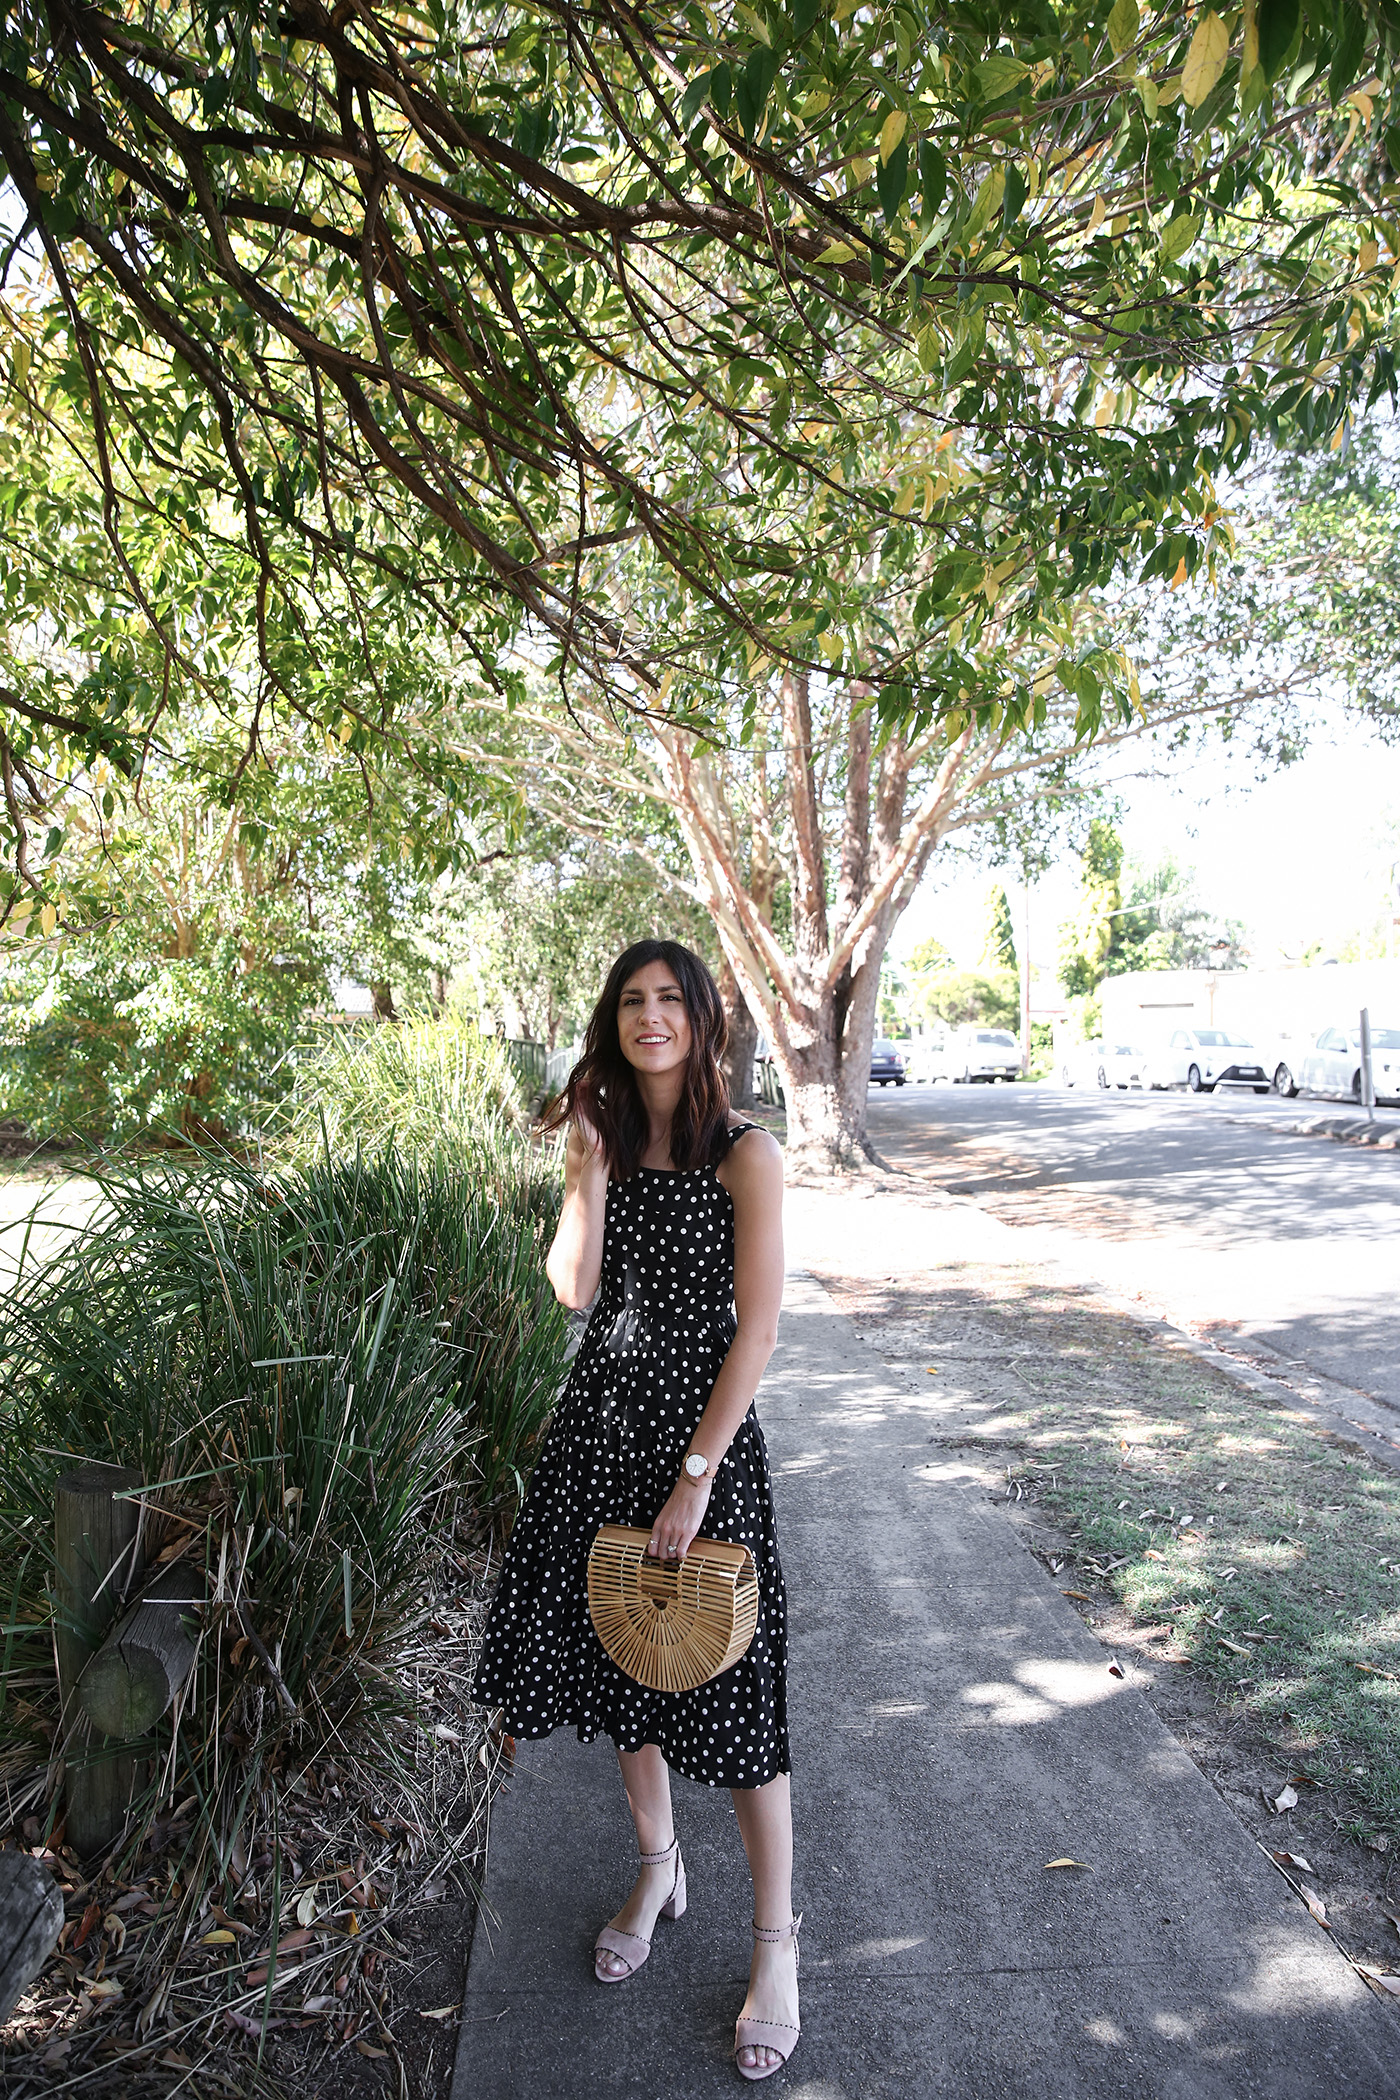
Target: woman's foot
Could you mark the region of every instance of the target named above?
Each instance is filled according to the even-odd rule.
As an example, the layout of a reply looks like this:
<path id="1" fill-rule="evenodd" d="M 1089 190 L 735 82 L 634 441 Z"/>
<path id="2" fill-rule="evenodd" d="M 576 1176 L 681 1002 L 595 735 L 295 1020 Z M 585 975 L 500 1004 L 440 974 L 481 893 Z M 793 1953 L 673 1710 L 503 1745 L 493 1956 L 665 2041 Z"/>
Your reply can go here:
<path id="1" fill-rule="evenodd" d="M 622 1908 L 609 1922 L 609 1928 L 647 1944 L 652 1940 L 657 1920 L 677 1892 L 679 1877 L 679 1855 L 674 1839 L 662 1855 L 650 1855 L 651 1863 L 643 1863 L 628 1899 Z M 595 1951 L 595 1967 L 600 1978 L 618 1980 L 631 1973 L 640 1963 L 607 1948 L 597 1947 Z"/>
<path id="2" fill-rule="evenodd" d="M 740 2017 L 741 2023 L 750 2020 L 791 2030 L 794 2046 L 799 2029 L 798 1966 L 796 1934 L 786 1930 L 776 1944 L 755 1939 L 748 1992 Z M 759 2044 L 741 2044 L 736 2051 L 736 2062 L 747 2072 L 777 2070 L 790 2052 Z"/>

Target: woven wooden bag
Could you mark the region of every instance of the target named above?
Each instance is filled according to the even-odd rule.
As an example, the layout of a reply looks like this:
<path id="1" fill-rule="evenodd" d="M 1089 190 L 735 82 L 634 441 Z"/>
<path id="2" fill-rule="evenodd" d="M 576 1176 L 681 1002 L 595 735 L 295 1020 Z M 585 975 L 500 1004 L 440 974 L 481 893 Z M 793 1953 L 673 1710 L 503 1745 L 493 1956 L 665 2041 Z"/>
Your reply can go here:
<path id="1" fill-rule="evenodd" d="M 647 1554 L 651 1531 L 607 1523 L 599 1529 L 589 1554 L 587 1584 L 590 1615 L 604 1650 L 627 1676 L 651 1689 L 672 1692 L 693 1690 L 731 1667 L 747 1651 L 757 1624 L 758 1588 L 753 1558 L 745 1546 L 697 1537 L 680 1563 L 660 1562 Z"/>

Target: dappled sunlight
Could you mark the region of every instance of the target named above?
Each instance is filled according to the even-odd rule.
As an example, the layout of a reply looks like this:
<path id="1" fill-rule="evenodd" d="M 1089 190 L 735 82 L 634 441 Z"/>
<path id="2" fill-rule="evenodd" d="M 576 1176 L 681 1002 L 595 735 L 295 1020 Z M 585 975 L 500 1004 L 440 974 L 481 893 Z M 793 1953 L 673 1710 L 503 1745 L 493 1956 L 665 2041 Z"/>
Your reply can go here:
<path id="1" fill-rule="evenodd" d="M 1125 1679 L 1112 1677 L 1103 1661 L 1033 1659 L 1016 1664 L 1012 1681 L 990 1681 L 966 1687 L 960 1696 L 975 1722 L 999 1726 L 1026 1726 L 1054 1720 L 1065 1712 L 1102 1703 L 1126 1690 Z"/>

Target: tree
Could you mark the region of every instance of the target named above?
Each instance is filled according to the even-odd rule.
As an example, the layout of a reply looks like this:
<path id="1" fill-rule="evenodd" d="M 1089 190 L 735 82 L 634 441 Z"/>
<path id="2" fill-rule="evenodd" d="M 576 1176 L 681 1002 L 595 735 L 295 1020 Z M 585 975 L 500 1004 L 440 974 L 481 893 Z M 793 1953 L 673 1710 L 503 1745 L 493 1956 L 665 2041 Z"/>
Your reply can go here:
<path id="1" fill-rule="evenodd" d="M 994 884 L 988 891 L 986 903 L 986 921 L 981 957 L 982 964 L 997 969 L 1016 970 L 1018 966 L 1010 904 L 1003 884 Z"/>
<path id="2" fill-rule="evenodd" d="M 1080 895 L 1074 915 L 1061 929 L 1059 977 L 1066 991 L 1073 997 L 1084 997 L 1095 992 L 1105 973 L 1113 942 L 1115 922 L 1122 903 L 1120 879 L 1123 861 L 1123 844 L 1112 824 L 1097 817 L 1090 824 L 1088 838 L 1081 857 Z"/>
<path id="3" fill-rule="evenodd" d="M 514 848 L 447 881 L 434 904 L 430 941 L 487 1030 L 500 1025 L 554 1048 L 581 1035 L 613 960 L 631 942 L 651 935 L 679 939 L 716 961 L 712 930 L 704 914 L 668 882 L 663 887 L 650 865 L 638 855 L 539 821 L 530 824 Z M 666 850 L 658 829 L 651 848 L 661 856 Z"/>
<path id="4" fill-rule="evenodd" d="M 104 751 L 119 777 L 138 768 L 176 680 L 196 678 L 180 596 L 194 571 L 237 573 L 256 669 L 238 695 L 249 763 L 271 723 L 294 714 L 363 742 L 400 741 L 453 778 L 415 699 L 376 676 L 381 618 L 450 635 L 491 690 L 516 633 L 563 683 L 582 665 L 625 707 L 672 715 L 705 676 L 749 679 L 760 657 L 801 679 L 840 662 L 917 741 L 934 721 L 1033 723 L 1039 695 L 1018 672 L 1016 641 L 1127 559 L 1149 576 L 1192 576 L 1225 542 L 1213 476 L 1240 466 L 1261 433 L 1325 437 L 1395 380 L 1387 331 L 1396 10 L 1270 0 L 1236 18 L 1106 0 L 996 12 L 908 0 L 888 9 L 628 7 L 329 4 L 300 0 L 139 0 L 118 16 L 78 0 L 13 0 L 0 41 L 0 156 L 23 216 L 5 256 L 8 390 L 35 422 L 61 425 L 88 475 L 84 528 L 106 540 L 146 634 L 105 635 L 100 678 L 69 678 L 60 661 L 91 612 L 66 598 L 53 609 L 48 679 L 8 685 L 0 709 L 7 830 L 19 885 L 54 904 L 23 843 L 43 778 Z M 851 593 L 872 548 L 907 551 L 903 648 L 863 665 L 847 650 Z M 1065 661 L 1089 729 L 1116 688 L 1111 657 Z M 972 650 L 996 601 L 999 649 Z"/>
<path id="5" fill-rule="evenodd" d="M 707 913 L 748 1006 L 770 1043 L 786 1095 L 790 1154 L 817 1173 L 859 1164 L 866 1155 L 866 1093 L 881 966 L 890 933 L 942 843 L 967 834 L 1018 860 L 1028 834 L 1046 847 L 1058 822 L 1073 823 L 1091 786 L 1076 696 L 1046 680 L 1041 728 L 1017 735 L 970 719 L 951 743 L 942 729 L 877 731 L 870 693 L 860 684 L 787 672 L 730 695 L 729 738 L 724 744 L 659 720 L 645 729 L 617 715 L 604 696 L 577 690 L 567 711 L 546 688 L 464 731 L 463 756 L 475 769 L 502 768 L 526 782 L 531 806 L 580 836 L 626 844 Z M 1102 732 L 1094 751 L 1121 756 L 1222 709 L 1220 700 L 1161 698 L 1147 691 L 1131 723 Z M 679 873 L 647 841 L 660 813 L 675 824 L 690 865 Z M 706 711 L 719 713 L 723 692 L 705 695 Z"/>

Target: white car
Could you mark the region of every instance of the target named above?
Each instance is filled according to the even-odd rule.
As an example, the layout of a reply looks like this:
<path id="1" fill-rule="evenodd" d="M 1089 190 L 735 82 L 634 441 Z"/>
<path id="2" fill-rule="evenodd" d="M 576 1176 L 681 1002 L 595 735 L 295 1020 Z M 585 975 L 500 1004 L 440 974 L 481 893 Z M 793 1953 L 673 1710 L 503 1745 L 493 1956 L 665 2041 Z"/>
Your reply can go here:
<path id="1" fill-rule="evenodd" d="M 906 1078 L 915 1084 L 931 1084 L 946 1076 L 945 1045 L 929 1037 L 913 1040 L 906 1061 Z"/>
<path id="2" fill-rule="evenodd" d="M 1060 1070 L 1061 1083 L 1067 1088 L 1096 1086 L 1102 1089 L 1138 1087 L 1145 1090 L 1149 1084 L 1149 1061 L 1146 1051 L 1136 1046 L 1103 1039 L 1094 1039 L 1067 1054 L 1062 1060 Z"/>
<path id="3" fill-rule="evenodd" d="M 1259 1053 L 1249 1038 L 1223 1030 L 1182 1028 L 1174 1031 L 1167 1046 L 1153 1054 L 1151 1084 L 1166 1087 L 1184 1085 L 1193 1092 L 1212 1091 L 1220 1084 L 1248 1085 L 1261 1094 L 1269 1092 L 1269 1078 Z"/>
<path id="4" fill-rule="evenodd" d="M 1359 1028 L 1334 1027 L 1323 1031 L 1303 1057 L 1297 1083 L 1303 1091 L 1347 1098 L 1359 1103 L 1362 1099 L 1360 1040 Z M 1371 1026 L 1372 1072 L 1376 1100 L 1400 1100 L 1400 1029 L 1375 1025 Z"/>
<path id="5" fill-rule="evenodd" d="M 1314 1036 L 1296 1028 L 1275 1033 L 1262 1038 L 1257 1045 L 1264 1070 L 1270 1077 L 1273 1090 L 1282 1097 L 1289 1098 L 1297 1095 L 1302 1062 L 1314 1045 Z"/>
<path id="6" fill-rule="evenodd" d="M 938 1071 L 955 1083 L 994 1082 L 999 1078 L 1009 1081 L 1019 1078 L 1021 1070 L 1020 1046 L 1016 1036 L 1007 1031 L 968 1025 L 950 1031 Z"/>

